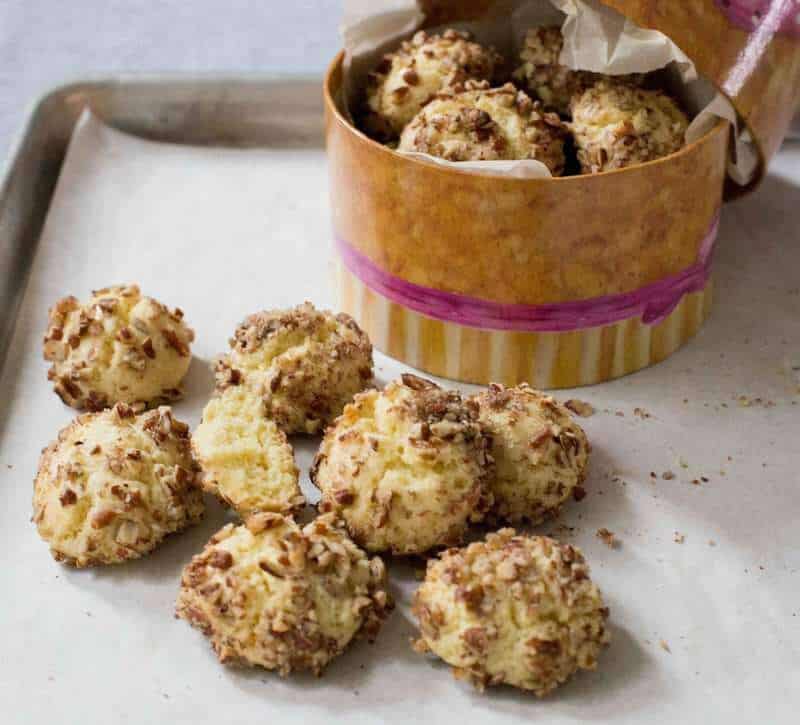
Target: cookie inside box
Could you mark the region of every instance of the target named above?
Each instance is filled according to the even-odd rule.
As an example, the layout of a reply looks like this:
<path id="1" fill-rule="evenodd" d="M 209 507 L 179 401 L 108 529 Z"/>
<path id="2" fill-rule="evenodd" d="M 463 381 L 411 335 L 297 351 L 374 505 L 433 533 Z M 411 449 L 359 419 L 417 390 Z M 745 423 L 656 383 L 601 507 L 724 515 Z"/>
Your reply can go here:
<path id="1" fill-rule="evenodd" d="M 665 34 L 635 26 L 622 15 L 598 2 L 563 3 L 558 0 L 477 3 L 428 3 L 428 14 L 390 20 L 378 8 L 345 29 L 344 83 L 339 109 L 368 137 L 408 156 L 477 173 L 506 174 L 530 178 L 601 173 L 664 158 L 709 133 L 720 116 L 736 122 L 735 110 L 708 81 L 699 78 L 693 62 Z M 757 166 L 757 154 L 743 142 L 735 155 L 736 179 L 745 182 Z"/>

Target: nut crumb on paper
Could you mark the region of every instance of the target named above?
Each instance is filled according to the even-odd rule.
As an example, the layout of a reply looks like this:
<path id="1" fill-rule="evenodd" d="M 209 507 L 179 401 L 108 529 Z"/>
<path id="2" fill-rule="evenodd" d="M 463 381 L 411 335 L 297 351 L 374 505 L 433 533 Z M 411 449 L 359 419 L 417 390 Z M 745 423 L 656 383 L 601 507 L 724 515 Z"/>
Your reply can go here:
<path id="1" fill-rule="evenodd" d="M 659 643 L 660 648 L 666 652 L 671 654 L 671 649 L 666 641 L 662 639 Z"/>
<path id="2" fill-rule="evenodd" d="M 675 478 L 675 474 L 672 471 L 668 470 L 664 472 L 663 471 L 661 478 L 664 480 L 672 480 Z"/>
<path id="3" fill-rule="evenodd" d="M 564 406 L 569 410 L 580 417 L 589 417 L 595 414 L 595 408 L 588 402 L 575 399 L 565 401 Z"/>
<path id="4" fill-rule="evenodd" d="M 604 527 L 597 530 L 596 536 L 607 545 L 610 549 L 616 549 L 620 547 L 621 543 L 614 533 L 605 527 Z"/>
<path id="5" fill-rule="evenodd" d="M 547 534 L 549 537 L 556 539 L 565 539 L 574 536 L 577 529 L 577 527 L 571 526 L 561 523 L 559 523 L 554 530 Z"/>
<path id="6" fill-rule="evenodd" d="M 674 537 L 673 539 L 675 543 L 682 544 L 685 542 L 685 535 L 680 533 L 677 531 L 674 532 Z"/>
<path id="7" fill-rule="evenodd" d="M 776 406 L 775 402 L 768 399 L 766 400 L 760 397 L 751 398 L 746 395 L 740 395 L 736 397 L 739 407 L 747 408 L 754 407 L 771 408 Z"/>
<path id="8" fill-rule="evenodd" d="M 644 409 L 640 407 L 636 407 L 633 412 L 634 416 L 644 420 L 654 417 Z"/>

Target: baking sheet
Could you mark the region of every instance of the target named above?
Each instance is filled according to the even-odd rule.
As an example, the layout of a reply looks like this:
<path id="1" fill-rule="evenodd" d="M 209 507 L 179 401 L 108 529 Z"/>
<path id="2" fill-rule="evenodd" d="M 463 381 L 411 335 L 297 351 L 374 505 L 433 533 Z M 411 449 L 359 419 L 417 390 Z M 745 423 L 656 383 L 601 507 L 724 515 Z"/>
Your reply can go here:
<path id="1" fill-rule="evenodd" d="M 181 568 L 228 516 L 213 500 L 204 524 L 168 541 L 150 557 L 118 567 L 75 572 L 53 562 L 30 521 L 31 488 L 39 452 L 73 416 L 48 387 L 40 346 L 48 305 L 60 296 L 116 282 L 139 281 L 146 293 L 183 308 L 197 335 L 185 400 L 176 406 L 178 416 L 195 425 L 213 385 L 207 362 L 223 348 L 235 324 L 249 311 L 311 300 L 322 307 L 332 304 L 330 235 L 324 152 L 317 143 L 285 149 L 276 134 L 273 148 L 246 151 L 195 148 L 142 141 L 89 121 L 70 151 L 37 252 L 0 386 L 0 484 L 6 497 L 0 512 L 4 565 L 0 570 L 0 708 L 4 722 L 35 723 L 58 717 L 63 723 L 154 722 L 467 722 L 630 723 L 795 722 L 800 699 L 800 528 L 798 524 L 800 309 L 797 210 L 800 206 L 800 147 L 784 149 L 760 191 L 724 212 L 717 264 L 717 304 L 707 327 L 688 347 L 660 366 L 605 385 L 559 395 L 590 401 L 599 412 L 583 421 L 594 447 L 586 500 L 568 506 L 559 522 L 575 530 L 541 527 L 583 547 L 610 607 L 614 640 L 595 673 L 582 673 L 544 702 L 505 688 L 481 696 L 451 678 L 445 666 L 413 653 L 408 643 L 415 630 L 407 610 L 417 562 L 388 562 L 398 606 L 373 646 L 358 642 L 319 679 L 222 668 L 202 635 L 171 616 Z M 295 441 L 305 491 L 313 495 L 306 474 L 316 441 Z M 377 354 L 378 377 L 385 382 L 405 368 Z M 612 551 L 594 536 L 600 526 L 616 532 L 622 546 Z"/>

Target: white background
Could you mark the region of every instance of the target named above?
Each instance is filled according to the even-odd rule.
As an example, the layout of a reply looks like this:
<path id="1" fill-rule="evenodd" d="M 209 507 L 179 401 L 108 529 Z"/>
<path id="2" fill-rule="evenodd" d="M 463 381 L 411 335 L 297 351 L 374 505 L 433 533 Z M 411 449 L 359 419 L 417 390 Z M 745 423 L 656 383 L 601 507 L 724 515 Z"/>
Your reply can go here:
<path id="1" fill-rule="evenodd" d="M 130 71 L 202 71 L 273 70 L 322 71 L 339 48 L 338 27 L 341 12 L 339 0 L 91 0 L 0 0 L 0 167 L 15 133 L 21 128 L 31 101 L 54 85 L 93 74 Z"/>

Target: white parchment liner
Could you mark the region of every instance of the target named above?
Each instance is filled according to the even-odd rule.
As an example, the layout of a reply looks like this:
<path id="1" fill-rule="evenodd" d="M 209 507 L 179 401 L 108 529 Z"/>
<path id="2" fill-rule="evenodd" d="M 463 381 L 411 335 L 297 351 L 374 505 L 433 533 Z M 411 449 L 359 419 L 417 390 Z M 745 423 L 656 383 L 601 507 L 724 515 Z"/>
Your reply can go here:
<path id="1" fill-rule="evenodd" d="M 616 11 L 595 0 L 498 0 L 489 19 L 476 23 L 454 23 L 449 25 L 473 33 L 479 42 L 493 45 L 509 59 L 517 57 L 527 30 L 531 26 L 561 24 L 565 41 L 560 61 L 569 68 L 613 75 L 650 72 L 665 69 L 670 89 L 694 117 L 687 132 L 686 141 L 692 143 L 710 131 L 721 117 L 730 122 L 733 130 L 728 174 L 737 184 L 746 185 L 754 177 L 758 164 L 758 155 L 749 132 L 739 124 L 736 112 L 730 101 L 707 81 L 698 77 L 694 64 L 676 44 L 659 31 L 640 28 Z M 346 53 L 343 110 L 348 112 L 365 86 L 367 73 L 374 68 L 381 56 L 421 26 L 425 19 L 415 0 L 344 0 L 345 12 L 342 33 Z M 407 154 L 439 165 L 451 165 L 476 173 L 533 178 L 550 177 L 550 172 L 544 164 L 536 160 L 506 161 L 450 162 L 424 154 Z"/>

